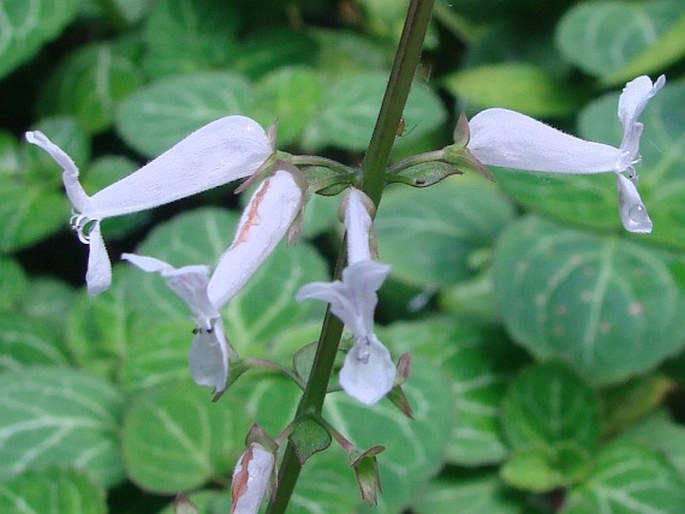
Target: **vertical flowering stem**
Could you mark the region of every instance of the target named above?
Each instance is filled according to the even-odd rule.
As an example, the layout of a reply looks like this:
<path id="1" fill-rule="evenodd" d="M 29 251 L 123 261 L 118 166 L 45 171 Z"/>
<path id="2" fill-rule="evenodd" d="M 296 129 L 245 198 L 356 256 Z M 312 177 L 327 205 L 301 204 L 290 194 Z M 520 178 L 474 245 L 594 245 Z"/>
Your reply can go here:
<path id="1" fill-rule="evenodd" d="M 410 4 L 393 66 L 369 147 L 362 165 L 363 173 L 362 189 L 378 207 L 384 186 L 385 172 L 390 158 L 390 154 L 419 60 L 426 32 L 435 0 L 413 0 Z"/>
<path id="2" fill-rule="evenodd" d="M 370 143 L 362 166 L 363 174 L 362 189 L 378 206 L 383 192 L 385 173 L 396 134 L 420 56 L 423 43 L 435 0 L 411 0 L 388 84 Z M 344 324 L 332 314 L 329 307 L 325 315 L 309 380 L 299 405 L 296 417 L 311 412 L 321 412 Z M 267 510 L 267 514 L 283 514 L 287 507 L 301 470 L 301 466 L 290 443 L 286 449 L 280 469 L 278 488 Z M 335 267 L 334 278 L 339 280 L 346 261 L 346 245 L 343 239 Z"/>

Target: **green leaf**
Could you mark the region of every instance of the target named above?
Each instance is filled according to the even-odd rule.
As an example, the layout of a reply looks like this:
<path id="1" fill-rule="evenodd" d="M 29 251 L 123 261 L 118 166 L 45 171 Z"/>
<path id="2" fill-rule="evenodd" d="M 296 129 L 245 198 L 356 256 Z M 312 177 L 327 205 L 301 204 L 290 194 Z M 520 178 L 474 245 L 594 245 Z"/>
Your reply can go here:
<path id="1" fill-rule="evenodd" d="M 533 64 L 515 63 L 501 63 L 503 64 L 485 65 L 452 73 L 444 78 L 444 83 L 447 90 L 472 106 L 480 108 L 495 107 L 510 108 L 536 117 L 562 117 L 573 113 L 578 106 L 580 98 L 575 90 L 554 78 L 542 68 Z"/>
<path id="2" fill-rule="evenodd" d="M 685 55 L 685 14 L 664 32 L 656 42 L 652 42 L 648 48 L 641 53 L 615 74 L 604 78 L 601 82 L 608 85 L 619 85 L 637 76 L 662 70 L 666 68 Z"/>
<path id="3" fill-rule="evenodd" d="M 486 323 L 497 323 L 502 322 L 496 302 L 496 293 L 494 289 L 494 274 L 492 268 L 487 268 L 483 272 L 472 278 L 442 291 L 438 301 L 441 308 L 445 311 L 461 318 Z"/>
<path id="4" fill-rule="evenodd" d="M 680 314 L 685 309 L 684 280 L 685 262 L 682 257 L 656 248 L 613 236 L 604 238 L 574 230 L 532 216 L 509 226 L 501 238 L 495 256 L 495 282 L 502 314 L 506 325 L 515 340 L 541 359 L 557 356 L 571 361 L 586 376 L 599 383 L 611 383 L 648 370 L 680 350 L 685 340 L 685 320 Z"/>
<path id="5" fill-rule="evenodd" d="M 0 398 L 0 445 L 3 449 L 3 458 L 0 462 L 0 478 L 7 479 L 27 470 L 40 469 L 50 465 L 71 466 L 84 470 L 105 486 L 118 484 L 125 475 L 118 447 L 119 426 L 123 408 L 123 399 L 120 393 L 110 384 L 89 374 L 66 367 L 33 367 L 14 372 L 0 372 L 0 390 L 4 392 Z"/>
<path id="6" fill-rule="evenodd" d="M 0 510 L 6 514 L 60 514 L 71 512 L 82 514 L 100 514 L 107 511 L 104 490 L 83 472 L 70 469 L 50 468 L 39 472 L 32 471 L 26 472 L 12 479 L 0 483 Z"/>
<path id="7" fill-rule="evenodd" d="M 314 302 L 298 303 L 294 301 L 295 294 L 300 287 L 309 281 L 326 280 L 327 274 L 323 260 L 308 244 L 302 243 L 287 249 L 284 244 L 280 245 L 234 299 L 222 310 L 227 333 L 238 352 L 257 357 L 267 355 L 271 346 L 280 333 L 322 313 L 322 306 Z M 178 216 L 169 222 L 159 225 L 136 250 L 139 254 L 155 256 L 175 266 L 194 264 L 214 265 L 219 256 L 229 245 L 238 220 L 237 213 L 217 209 L 207 208 L 192 211 Z M 171 291 L 157 274 L 147 274 L 131 268 L 126 279 L 130 296 L 128 307 L 151 321 L 188 319 L 190 315 L 186 304 Z"/>
<path id="8" fill-rule="evenodd" d="M 476 514 L 522 514 L 520 499 L 510 490 L 506 489 L 496 475 L 489 471 L 470 471 L 469 473 L 454 478 L 440 477 L 431 481 L 427 485 L 414 500 L 412 512 L 419 514 L 429 514 L 455 512 L 456 508 Z"/>
<path id="9" fill-rule="evenodd" d="M 32 245 L 59 230 L 68 218 L 69 210 L 67 199 L 63 194 L 37 186 L 26 186 L 22 184 L 2 183 L 0 189 L 0 252 L 12 252 Z"/>
<path id="10" fill-rule="evenodd" d="M 230 114 L 239 114 L 249 112 L 254 102 L 254 89 L 243 76 L 227 72 L 211 72 L 207 71 L 161 79 L 137 91 L 118 104 L 115 119 L 116 129 L 126 143 L 139 152 L 150 157 L 159 155 L 193 131 L 210 122 Z"/>
<path id="11" fill-rule="evenodd" d="M 315 419 L 311 417 L 304 417 L 296 422 L 293 431 L 289 436 L 289 440 L 293 445 L 299 462 L 303 466 L 306 461 L 316 453 L 326 450 L 332 442 L 331 433 Z"/>
<path id="12" fill-rule="evenodd" d="M 661 374 L 652 374 L 654 375 L 641 376 L 606 389 L 601 391 L 603 410 L 603 434 L 609 434 L 620 433 L 661 405 L 666 397 L 673 389 L 673 382 Z"/>
<path id="13" fill-rule="evenodd" d="M 571 65 L 563 59 L 555 45 L 553 34 L 554 26 L 550 23 L 539 24 L 536 30 L 522 30 L 522 19 L 517 15 L 504 20 L 482 26 L 478 37 L 473 38 L 468 47 L 468 51 L 462 66 L 467 69 L 488 65 L 510 63 L 523 63 L 534 64 L 553 76 L 557 78 L 566 78 L 572 69 Z M 535 22 L 528 16 L 524 23 L 530 26 Z M 536 1 L 535 8 L 539 11 L 544 6 Z M 559 0 L 556 2 L 565 4 L 567 0 Z M 486 7 L 481 4 L 479 8 Z M 443 4 L 448 0 L 442 0 Z M 548 6 L 549 2 L 543 5 Z"/>
<path id="14" fill-rule="evenodd" d="M 326 73 L 338 76 L 344 76 L 352 73 L 373 69 L 382 70 L 387 68 L 390 63 L 387 47 L 361 33 L 345 30 L 323 30 L 319 29 L 312 31 L 312 36 L 315 40 L 318 51 L 316 55 L 316 67 Z"/>
<path id="15" fill-rule="evenodd" d="M 447 286 L 468 278 L 475 271 L 470 267 L 469 258 L 473 252 L 489 246 L 502 228 L 513 216 L 513 208 L 504 196 L 499 193 L 494 185 L 473 177 L 462 176 L 445 180 L 435 187 L 420 190 L 400 189 L 388 189 L 384 196 L 383 207 L 379 212 L 375 225 L 382 260 L 393 264 L 393 276 L 409 284 L 420 286 Z"/>
<path id="16" fill-rule="evenodd" d="M 507 484 L 516 488 L 539 493 L 550 491 L 564 484 L 565 480 L 562 474 L 553 466 L 552 457 L 545 450 L 538 448 L 530 448 L 514 452 L 508 460 L 500 469 L 500 475 Z"/>
<path id="17" fill-rule="evenodd" d="M 8 258 L 0 257 L 0 290 L 3 294 L 0 294 L 0 309 L 9 309 L 16 304 L 23 294 L 26 288 L 27 278 L 21 266 L 16 262 Z"/>
<path id="18" fill-rule="evenodd" d="M 288 506 L 288 511 L 294 514 L 315 514 L 324 512 L 328 514 L 355 514 L 360 512 L 360 495 L 359 488 L 355 481 L 353 469 L 347 464 L 347 456 L 339 447 L 333 446 L 328 451 L 315 455 L 303 468 L 294 493 Z M 389 480 L 384 473 L 381 457 L 380 462 L 382 479 Z M 380 505 L 374 512 L 381 514 L 386 512 Z M 383 502 L 383 495 L 379 495 L 379 500 Z"/>
<path id="19" fill-rule="evenodd" d="M 338 210 L 341 198 L 332 198 L 327 196 L 317 195 L 312 195 L 306 205 L 304 212 L 304 220 L 302 233 L 303 237 L 310 239 L 315 237 L 338 226 L 340 222 L 337 215 Z"/>
<path id="20" fill-rule="evenodd" d="M 675 469 L 661 454 L 644 446 L 627 443 L 615 443 L 600 451 L 594 467 L 586 481 L 570 491 L 566 498 L 564 507 L 561 512 L 565 514 L 594 514 L 598 512 L 609 514 L 680 514 L 685 503 L 685 485 Z"/>
<path id="21" fill-rule="evenodd" d="M 666 412 L 662 410 L 648 417 L 625 432 L 620 435 L 620 440 L 648 445 L 653 448 L 660 450 L 663 455 L 673 464 L 680 473 L 681 479 L 685 480 L 685 428 L 680 424 L 674 423 Z"/>
<path id="22" fill-rule="evenodd" d="M 347 150 L 360 151 L 365 149 L 371 136 L 387 81 L 387 74 L 381 71 L 373 71 L 347 75 L 339 78 L 327 88 L 322 100 L 319 115 L 306 130 L 308 139 L 316 142 L 316 146 L 333 145 Z M 446 119 L 446 112 L 438 97 L 428 89 L 417 84 L 411 90 L 404 112 L 405 121 L 409 127 L 414 127 L 411 133 L 407 134 L 398 144 L 407 145 L 438 128 Z"/>
<path id="23" fill-rule="evenodd" d="M 266 127 L 277 121 L 278 127 L 278 147 L 282 148 L 295 142 L 307 125 L 311 122 L 321 109 L 320 100 L 325 89 L 319 74 L 315 70 L 303 67 L 282 67 L 264 76 L 257 85 L 256 96 L 256 108 L 255 119 Z"/>
<path id="24" fill-rule="evenodd" d="M 166 384 L 170 385 L 190 378 L 188 356 L 192 339 L 192 321 L 184 319 L 141 325 L 136 332 L 135 343 L 130 345 L 126 352 L 119 376 L 122 388 L 129 394 L 133 395 L 138 394 L 150 388 Z"/>
<path id="25" fill-rule="evenodd" d="M 0 371 L 19 371 L 30 365 L 40 364 L 45 365 L 53 364 L 66 365 L 68 361 L 66 350 L 61 343 L 61 339 L 56 339 L 54 334 L 38 320 L 24 317 L 12 312 L 0 311 Z"/>
<path id="26" fill-rule="evenodd" d="M 17 179 L 21 172 L 23 165 L 20 158 L 19 146 L 14 136 L 7 132 L 0 130 L 0 181 L 10 178 Z"/>
<path id="27" fill-rule="evenodd" d="M 318 341 L 315 341 L 302 347 L 293 354 L 293 368 L 304 383 L 308 382 L 318 345 Z"/>
<path id="28" fill-rule="evenodd" d="M 133 339 L 131 327 L 132 319 L 135 313 L 127 304 L 125 293 L 121 288 L 116 286 L 122 279 L 122 268 L 116 267 L 112 281 L 115 285 L 96 297 L 89 296 L 84 288 L 80 291 L 67 320 L 66 343 L 76 363 L 98 375 L 113 379 L 118 371 L 121 364 Z"/>
<path id="29" fill-rule="evenodd" d="M 531 448 L 526 448 L 514 451 L 510 457 L 500 470 L 500 475 L 506 483 L 516 488 L 537 493 L 549 492 L 576 482 L 588 473 L 592 466 L 592 454 L 586 449 L 574 442 L 559 443 L 553 451 L 541 447 Z"/>
<path id="30" fill-rule="evenodd" d="M 95 0 L 86 0 L 81 2 L 79 17 L 87 22 L 107 30 L 108 35 L 113 31 L 122 32 L 141 21 L 145 17 L 151 6 L 150 4 L 136 0 L 113 0 L 102 3 Z"/>
<path id="31" fill-rule="evenodd" d="M 231 465 L 238 456 L 235 442 L 239 439 L 233 424 L 235 414 L 223 398 L 219 404 L 211 403 L 208 391 L 188 382 L 178 382 L 167 386 L 148 390 L 134 401 L 127 412 L 122 434 L 122 449 L 129 478 L 146 490 L 158 493 L 172 493 L 195 488 L 212 479 L 225 480 L 229 475 Z"/>
<path id="32" fill-rule="evenodd" d="M 502 422 L 509 444 L 513 449 L 538 448 L 556 449 L 561 443 L 574 442 L 589 452 L 593 451 L 599 440 L 599 401 L 595 391 L 580 378 L 572 369 L 562 362 L 551 361 L 530 367 L 518 376 L 511 385 L 503 402 Z"/>
<path id="33" fill-rule="evenodd" d="M 283 26 L 265 31 L 258 31 L 243 42 L 240 48 L 235 54 L 230 68 L 241 73 L 252 79 L 257 79 L 273 71 L 282 66 L 302 66 L 313 65 L 316 60 L 318 46 L 317 41 L 306 32 L 286 28 Z M 260 11 L 260 16 L 264 13 Z"/>
<path id="34" fill-rule="evenodd" d="M 501 470 L 501 475 L 506 482 L 515 487 L 536 492 L 543 492 L 574 483 L 589 471 L 591 464 L 591 457 L 598 442 L 600 433 L 599 410 L 599 401 L 595 392 L 586 384 L 567 365 L 553 361 L 532 367 L 523 372 L 511 385 L 502 404 L 502 425 L 513 452 Z"/>
<path id="35" fill-rule="evenodd" d="M 508 452 L 500 424 L 500 404 L 505 394 L 508 382 L 525 359 L 522 353 L 506 339 L 500 331 L 453 319 L 439 318 L 431 318 L 418 322 L 399 322 L 379 331 L 379 336 L 398 353 L 411 352 L 414 361 L 428 362 L 446 375 L 450 385 L 452 408 L 455 414 L 445 450 L 445 457 L 449 463 L 470 466 L 496 463 L 503 460 Z"/>
<path id="36" fill-rule="evenodd" d="M 188 496 L 188 499 L 198 508 L 200 513 L 205 514 L 223 514 L 231 511 L 231 498 L 230 491 L 218 491 L 213 489 L 209 489 L 196 492 Z M 170 504 L 158 514 L 181 514 L 174 510 L 174 505 Z"/>
<path id="37" fill-rule="evenodd" d="M 39 103 L 39 112 L 41 116 L 61 114 L 74 116 L 83 128 L 92 133 L 98 133 L 108 128 L 113 120 L 116 103 L 141 85 L 142 79 L 133 59 L 135 46 L 128 44 L 117 44 L 101 43 L 81 47 L 62 61 L 48 81 L 44 85 Z"/>
<path id="38" fill-rule="evenodd" d="M 55 338 L 63 341 L 66 328 L 68 313 L 71 309 L 76 296 L 74 289 L 62 281 L 46 277 L 35 277 L 27 282 L 23 297 L 17 307 L 17 312 L 28 319 L 35 320 L 42 323 L 49 328 Z"/>
<path id="39" fill-rule="evenodd" d="M 77 14 L 80 0 L 6 0 L 2 6 L 2 16 L 0 16 L 0 32 L 4 35 L 0 39 L 0 79 L 6 75 L 19 65 L 29 60 L 40 48 L 43 44 L 54 39 Z"/>
<path id="40" fill-rule="evenodd" d="M 557 27 L 557 42 L 564 57 L 588 73 L 600 77 L 615 75 L 643 53 L 674 25 L 685 13 L 685 4 L 678 0 L 658 0 L 650 2 L 629 2 L 609 1 L 581 3 L 568 10 Z"/>
<path id="41" fill-rule="evenodd" d="M 195 73 L 206 69 L 224 67 L 237 50 L 234 38 L 238 21 L 234 6 L 227 2 L 216 2 L 212 0 L 162 0 L 155 2 L 147 20 L 144 30 L 144 36 L 147 52 L 145 60 L 145 68 L 152 77 L 160 77 L 166 75 Z"/>

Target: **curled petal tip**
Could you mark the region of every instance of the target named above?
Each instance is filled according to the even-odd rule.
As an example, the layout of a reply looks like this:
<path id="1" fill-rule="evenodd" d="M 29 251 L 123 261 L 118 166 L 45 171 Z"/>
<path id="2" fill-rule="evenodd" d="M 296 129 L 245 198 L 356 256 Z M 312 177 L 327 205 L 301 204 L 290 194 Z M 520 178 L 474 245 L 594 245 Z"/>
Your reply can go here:
<path id="1" fill-rule="evenodd" d="M 625 229 L 630 232 L 645 234 L 651 233 L 653 225 L 648 213 L 633 181 L 618 173 L 616 176 L 619 195 L 619 214 Z"/>

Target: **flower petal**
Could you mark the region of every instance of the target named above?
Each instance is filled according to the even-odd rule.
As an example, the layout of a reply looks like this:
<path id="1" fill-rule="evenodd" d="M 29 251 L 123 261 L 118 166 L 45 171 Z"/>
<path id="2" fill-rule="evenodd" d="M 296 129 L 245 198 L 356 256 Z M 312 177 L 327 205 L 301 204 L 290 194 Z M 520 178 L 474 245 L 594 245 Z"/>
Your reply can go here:
<path id="1" fill-rule="evenodd" d="M 369 211 L 369 205 L 373 205 L 370 199 L 361 191 L 353 187 L 349 187 L 344 201 L 345 209 L 344 222 L 347 233 L 348 264 L 353 264 L 362 261 L 371 259 L 370 244 L 370 233 L 372 224 L 372 220 Z"/>
<path id="2" fill-rule="evenodd" d="M 176 268 L 165 262 L 155 258 L 127 253 L 123 253 L 121 258 L 130 262 L 146 272 L 158 272 L 165 280 L 169 288 L 173 290 L 179 297 L 185 301 L 194 315 L 197 323 L 204 329 L 211 329 L 213 321 L 221 315 L 209 300 L 207 296 L 207 290 L 209 279 L 209 267 L 202 265 L 193 265 Z"/>
<path id="3" fill-rule="evenodd" d="M 83 212 L 92 218 L 102 218 L 131 213 L 152 208 L 199 193 L 253 174 L 272 152 L 268 137 L 260 125 L 252 119 L 242 116 L 228 116 L 210 123 L 195 131 L 158 157 L 135 172 L 107 187 L 92 196 L 92 212 Z"/>
<path id="4" fill-rule="evenodd" d="M 213 387 L 215 396 L 220 394 L 226 387 L 229 372 L 227 342 L 222 321 L 218 317 L 210 329 L 202 329 L 194 336 L 189 354 L 189 362 L 191 375 L 197 385 Z"/>
<path id="5" fill-rule="evenodd" d="M 293 174 L 299 171 L 282 162 L 280 168 L 270 177 L 263 182 L 253 195 L 242 214 L 233 242 L 220 258 L 208 286 L 208 295 L 213 305 L 220 309 L 224 305 L 239 291 L 276 247 L 301 209 L 303 194 Z"/>
<path id="6" fill-rule="evenodd" d="M 130 262 L 142 270 L 148 272 L 160 272 L 173 269 L 172 265 L 161 260 L 153 257 L 146 256 L 129 253 L 123 253 L 120 259 Z"/>
<path id="7" fill-rule="evenodd" d="M 317 282 L 308 284 L 302 287 L 296 295 L 296 300 L 301 301 L 305 299 L 316 299 L 330 303 L 332 312 L 354 333 L 355 338 L 362 339 L 370 337 L 373 331 L 373 321 L 374 313 L 377 303 L 377 296 L 376 292 L 381 286 L 390 271 L 391 267 L 372 260 L 365 260 L 346 267 L 342 273 L 342 280 L 330 282 Z"/>
<path id="8" fill-rule="evenodd" d="M 345 392 L 366 405 L 374 405 L 390 391 L 394 384 L 396 369 L 390 357 L 388 350 L 372 335 L 367 344 L 357 344 L 347 353 L 343 367 L 340 372 L 340 383 Z"/>
<path id="9" fill-rule="evenodd" d="M 29 131 L 24 135 L 27 141 L 38 146 L 48 153 L 53 159 L 63 170 L 63 181 L 66 193 L 74 207 L 80 212 L 88 211 L 91 199 L 84 191 L 78 179 L 79 175 L 79 171 L 72 159 L 60 148 L 51 141 L 41 131 Z"/>
<path id="10" fill-rule="evenodd" d="M 88 292 L 91 296 L 95 296 L 108 289 L 111 285 L 112 275 L 111 263 L 101 233 L 99 221 L 94 222 L 89 234 L 89 253 L 86 277 L 87 288 Z"/>
<path id="11" fill-rule="evenodd" d="M 640 76 L 627 83 L 619 99 L 618 116 L 624 129 L 624 136 L 621 145 L 621 149 L 625 151 L 629 157 L 630 163 L 635 159 L 639 150 L 639 144 L 642 131 L 642 124 L 637 122 L 638 119 L 648 102 L 664 85 L 666 78 L 662 74 L 653 84 L 651 80 L 648 76 Z"/>
<path id="12" fill-rule="evenodd" d="M 644 205 L 633 181 L 621 174 L 617 172 L 616 177 L 619 194 L 619 214 L 625 229 L 631 232 L 638 233 L 651 233 L 653 227 L 652 222 Z"/>
<path id="13" fill-rule="evenodd" d="M 496 108 L 480 112 L 469 122 L 471 138 L 467 147 L 480 162 L 486 165 L 507 167 L 525 170 L 583 174 L 616 171 L 621 161 L 621 150 L 601 143 L 586 141 L 562 132 L 523 114 L 506 109 Z"/>
<path id="14" fill-rule="evenodd" d="M 231 514 L 257 514 L 262 500 L 266 494 L 275 463 L 274 455 L 258 443 L 252 443 L 248 449 L 240 458 L 234 471 L 231 487 L 232 501 Z"/>

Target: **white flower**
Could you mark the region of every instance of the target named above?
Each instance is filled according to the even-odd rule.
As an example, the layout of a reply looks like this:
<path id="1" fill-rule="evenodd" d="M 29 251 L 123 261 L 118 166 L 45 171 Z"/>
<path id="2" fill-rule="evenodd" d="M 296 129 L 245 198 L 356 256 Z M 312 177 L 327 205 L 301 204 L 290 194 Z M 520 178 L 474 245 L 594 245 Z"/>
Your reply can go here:
<path id="1" fill-rule="evenodd" d="M 39 131 L 27 132 L 26 139 L 46 151 L 63 169 L 63 184 L 75 211 L 71 222 L 81 241 L 91 247 L 86 278 L 89 293 L 94 296 L 107 289 L 111 282 L 111 265 L 100 230 L 100 223 L 103 219 L 149 209 L 252 175 L 273 152 L 268 136 L 256 122 L 243 116 L 228 116 L 205 125 L 135 172 L 91 196 L 86 194 L 79 181 L 79 170 L 68 155 Z"/>
<path id="2" fill-rule="evenodd" d="M 665 76 L 661 75 L 653 85 L 648 76 L 641 76 L 629 82 L 625 87 L 619 99 L 618 116 L 625 132 L 619 148 L 600 143 L 583 140 L 562 132 L 520 113 L 505 109 L 488 109 L 477 114 L 469 123 L 471 137 L 467 147 L 482 164 L 536 171 L 581 174 L 613 172 L 616 176 L 619 193 L 619 212 L 625 228 L 630 232 L 649 233 L 652 229 L 652 223 L 635 186 L 637 175 L 633 167 L 639 160 L 639 144 L 644 125 L 637 121 L 647 103 L 665 84 Z"/>
<path id="3" fill-rule="evenodd" d="M 236 295 L 278 244 L 301 209 L 302 203 L 302 191 L 295 174 L 299 172 L 288 164 L 276 162 L 277 171 L 263 182 L 253 195 L 241 216 L 233 242 L 221 256 L 211 278 L 209 268 L 200 264 L 175 268 L 169 264 L 156 258 L 124 253 L 121 257 L 147 272 L 157 272 L 166 280 L 167 284 L 189 307 L 198 326 L 191 348 L 189 357 L 191 373 L 196 383 L 214 388 L 215 395 L 219 395 L 225 388 L 228 376 L 229 346 L 219 310 Z"/>
<path id="4" fill-rule="evenodd" d="M 231 514 L 256 514 L 263 499 L 266 495 L 274 468 L 275 461 L 273 453 L 269 451 L 258 443 L 251 443 L 248 449 L 239 459 L 233 474 L 231 489 L 232 499 Z"/>
<path id="5" fill-rule="evenodd" d="M 342 273 L 342 279 L 331 282 L 318 282 L 307 284 L 300 289 L 296 296 L 297 301 L 308 299 L 316 299 L 330 303 L 331 312 L 337 316 L 354 335 L 354 346 L 347 354 L 340 375 L 340 383 L 346 393 L 367 405 L 375 404 L 391 390 L 395 380 L 396 370 L 388 351 L 378 340 L 373 330 L 374 312 L 378 301 L 376 293 L 390 272 L 390 267 L 371 259 L 370 241 L 369 239 L 372 223 L 369 211 L 370 200 L 360 191 L 350 187 L 345 199 L 345 225 L 347 232 L 348 264 Z"/>

